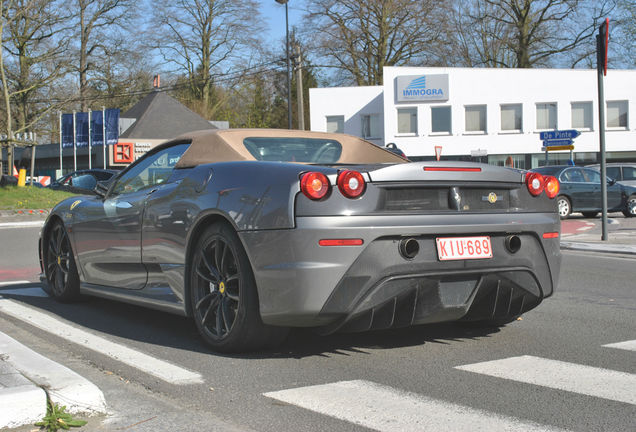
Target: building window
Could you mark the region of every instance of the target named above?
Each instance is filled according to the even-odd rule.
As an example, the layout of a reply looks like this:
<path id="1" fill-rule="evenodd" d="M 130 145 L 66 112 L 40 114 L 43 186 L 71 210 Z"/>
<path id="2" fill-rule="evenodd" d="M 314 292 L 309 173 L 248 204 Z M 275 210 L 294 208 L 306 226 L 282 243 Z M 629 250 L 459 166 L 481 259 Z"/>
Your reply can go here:
<path id="1" fill-rule="evenodd" d="M 572 123 L 572 127 L 576 129 L 582 129 L 591 130 L 592 128 L 593 117 L 592 116 L 592 102 L 577 102 L 571 104 Z"/>
<path id="2" fill-rule="evenodd" d="M 326 131 L 330 133 L 344 133 L 344 116 L 340 115 L 341 116 L 327 116 L 326 118 L 327 126 Z"/>
<path id="3" fill-rule="evenodd" d="M 628 123 L 627 119 L 628 117 L 628 101 L 607 101 L 607 128 L 628 128 Z"/>
<path id="4" fill-rule="evenodd" d="M 536 105 L 536 128 L 540 130 L 543 129 L 550 129 L 557 130 L 557 103 L 540 103 Z"/>
<path id="5" fill-rule="evenodd" d="M 476 105 L 472 106 L 465 106 L 465 128 L 466 132 L 477 132 L 486 133 L 486 123 L 487 116 L 486 105 Z"/>
<path id="6" fill-rule="evenodd" d="M 442 133 L 451 134 L 451 106 L 442 106 L 440 107 L 431 107 L 431 117 L 432 133 Z"/>
<path id="7" fill-rule="evenodd" d="M 409 108 L 397 108 L 398 120 L 398 134 L 417 134 L 417 107 L 413 107 Z"/>
<path id="8" fill-rule="evenodd" d="M 379 114 L 370 114 L 368 115 L 362 115 L 361 119 L 362 121 L 362 137 L 369 139 L 377 139 L 381 137 L 380 126 L 380 118 Z"/>
<path id="9" fill-rule="evenodd" d="M 507 104 L 505 105 L 501 105 L 501 130 L 511 132 L 522 132 L 522 104 Z"/>

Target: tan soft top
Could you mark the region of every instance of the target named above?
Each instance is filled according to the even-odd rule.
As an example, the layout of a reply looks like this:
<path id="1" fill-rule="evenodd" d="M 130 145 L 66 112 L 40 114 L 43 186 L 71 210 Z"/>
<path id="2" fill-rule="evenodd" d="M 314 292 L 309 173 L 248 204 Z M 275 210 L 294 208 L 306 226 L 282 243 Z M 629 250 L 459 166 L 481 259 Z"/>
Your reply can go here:
<path id="1" fill-rule="evenodd" d="M 407 161 L 388 151 L 358 137 L 344 134 L 278 129 L 228 129 L 224 130 L 203 130 L 191 132 L 180 136 L 169 142 L 186 142 L 191 141 L 191 145 L 182 156 L 175 168 L 187 168 L 207 163 L 231 161 L 257 160 L 242 143 L 245 138 L 256 137 L 271 138 L 275 137 L 288 138 L 316 138 L 333 140 L 339 142 L 342 146 L 342 151 L 340 157 L 336 163 L 349 164 L 402 163 Z"/>

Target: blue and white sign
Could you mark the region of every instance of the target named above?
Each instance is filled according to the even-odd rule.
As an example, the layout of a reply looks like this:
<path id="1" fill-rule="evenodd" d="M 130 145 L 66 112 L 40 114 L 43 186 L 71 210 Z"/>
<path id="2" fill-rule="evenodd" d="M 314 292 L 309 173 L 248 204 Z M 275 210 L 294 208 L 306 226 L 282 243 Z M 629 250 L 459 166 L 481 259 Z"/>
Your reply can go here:
<path id="1" fill-rule="evenodd" d="M 572 139 L 556 139 L 552 140 L 545 140 L 543 141 L 545 146 L 547 147 L 554 146 L 568 146 L 574 144 L 574 140 Z"/>
<path id="2" fill-rule="evenodd" d="M 555 131 L 545 131 L 540 133 L 540 140 L 546 141 L 547 140 L 554 140 L 573 139 L 579 136 L 580 132 L 576 130 L 557 130 Z M 557 144 L 560 145 L 562 144 Z"/>
<path id="3" fill-rule="evenodd" d="M 438 101 L 445 101 L 449 99 L 449 83 L 448 74 L 441 74 L 439 75 L 430 75 L 400 76 L 396 77 L 396 101 L 399 102 Z"/>

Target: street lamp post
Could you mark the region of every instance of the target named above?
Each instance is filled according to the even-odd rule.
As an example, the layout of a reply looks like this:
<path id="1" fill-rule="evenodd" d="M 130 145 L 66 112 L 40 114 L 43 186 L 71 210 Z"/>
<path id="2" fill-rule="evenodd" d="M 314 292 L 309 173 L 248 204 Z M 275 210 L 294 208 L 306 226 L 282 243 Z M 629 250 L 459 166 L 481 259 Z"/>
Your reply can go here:
<path id="1" fill-rule="evenodd" d="M 292 118 L 291 95 L 291 76 L 290 78 L 291 71 L 290 66 L 289 43 L 289 36 L 288 13 L 288 0 L 275 0 L 277 3 L 285 5 L 286 31 L 286 52 L 287 74 L 287 91 L 288 113 L 288 128 L 292 130 Z"/>

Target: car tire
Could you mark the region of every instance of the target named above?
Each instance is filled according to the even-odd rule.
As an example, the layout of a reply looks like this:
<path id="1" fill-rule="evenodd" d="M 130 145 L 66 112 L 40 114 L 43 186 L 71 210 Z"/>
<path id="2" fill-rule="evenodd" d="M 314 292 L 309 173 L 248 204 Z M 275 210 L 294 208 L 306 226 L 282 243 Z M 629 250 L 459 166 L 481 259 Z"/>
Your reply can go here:
<path id="1" fill-rule="evenodd" d="M 598 212 L 582 212 L 583 216 L 586 218 L 595 218 L 597 216 Z"/>
<path id="2" fill-rule="evenodd" d="M 557 197 L 557 207 L 559 215 L 561 219 L 566 219 L 571 213 L 572 209 L 570 200 L 565 196 L 561 196 Z"/>
<path id="3" fill-rule="evenodd" d="M 623 211 L 624 216 L 627 217 L 636 217 L 636 195 L 631 195 L 627 200 L 626 207 Z"/>
<path id="4" fill-rule="evenodd" d="M 79 277 L 69 237 L 66 230 L 61 222 L 56 222 L 49 230 L 43 250 L 43 262 L 48 288 L 47 292 L 60 302 L 70 302 L 79 299 Z"/>
<path id="5" fill-rule="evenodd" d="M 288 332 L 287 328 L 264 325 L 260 316 L 258 295 L 252 269 L 246 253 L 236 233 L 227 223 L 215 223 L 207 228 L 196 243 L 192 256 L 192 264 L 190 268 L 189 292 L 193 318 L 199 332 L 207 344 L 218 352 L 240 352 L 256 350 L 282 343 Z"/>

